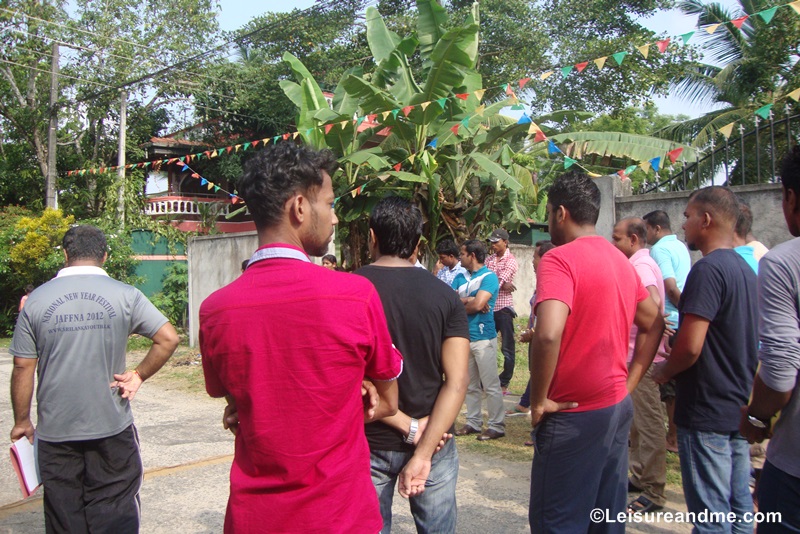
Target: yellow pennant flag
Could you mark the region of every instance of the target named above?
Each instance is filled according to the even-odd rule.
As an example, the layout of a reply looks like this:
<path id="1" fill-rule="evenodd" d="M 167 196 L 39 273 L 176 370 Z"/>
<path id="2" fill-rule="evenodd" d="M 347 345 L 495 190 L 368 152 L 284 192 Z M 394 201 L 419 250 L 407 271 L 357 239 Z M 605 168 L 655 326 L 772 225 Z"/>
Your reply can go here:
<path id="1" fill-rule="evenodd" d="M 344 130 L 347 126 L 349 122 L 350 121 L 343 121 L 341 122 L 340 123 L 341 129 Z"/>
<path id="2" fill-rule="evenodd" d="M 429 100 L 428 102 L 424 102 L 420 104 L 420 106 L 423 110 L 423 111 L 429 106 L 431 102 Z"/>
<path id="3" fill-rule="evenodd" d="M 719 132 L 726 138 L 724 139 L 728 139 L 732 133 L 733 129 L 735 125 L 735 122 L 732 122 L 720 128 L 719 127 Z"/>
<path id="4" fill-rule="evenodd" d="M 800 0 L 797 0 L 789 4 L 799 15 L 800 13 Z"/>
<path id="5" fill-rule="evenodd" d="M 485 93 L 486 89 L 480 89 L 478 90 L 477 90 L 473 93 L 479 102 L 482 100 Z"/>
<path id="6" fill-rule="evenodd" d="M 242 145 L 241 144 L 237 144 L 235 147 L 235 152 L 238 152 Z"/>
<path id="7" fill-rule="evenodd" d="M 390 111 L 386 111 L 381 114 L 383 119 L 385 120 L 392 112 Z"/>
<path id="8" fill-rule="evenodd" d="M 541 131 L 540 127 L 535 123 L 532 122 L 530 126 L 528 131 L 528 135 L 532 135 L 537 133 Z"/>
<path id="9" fill-rule="evenodd" d="M 413 164 L 414 161 L 416 157 L 416 154 L 411 154 L 408 159 L 409 162 Z"/>
<path id="10" fill-rule="evenodd" d="M 544 73 L 540 76 L 540 80 L 545 80 L 553 74 L 553 72 L 552 70 Z"/>
<path id="11" fill-rule="evenodd" d="M 649 44 L 638 47 L 637 49 L 643 56 L 646 60 L 648 58 L 649 50 L 650 45 Z"/>
<path id="12" fill-rule="evenodd" d="M 640 164 L 639 167 L 646 172 L 650 169 L 651 165 L 652 164 L 648 161 L 645 161 Z"/>
<path id="13" fill-rule="evenodd" d="M 265 138 L 260 141 L 262 141 L 262 145 L 264 145 L 268 144 L 268 142 L 272 139 L 266 138 Z"/>
<path id="14" fill-rule="evenodd" d="M 606 61 L 608 56 L 603 56 L 605 57 L 598 58 L 594 60 L 594 62 L 600 71 L 601 70 L 602 70 Z"/>
<path id="15" fill-rule="evenodd" d="M 358 194 L 358 187 L 350 192 L 351 195 L 354 199 Z"/>
<path id="16" fill-rule="evenodd" d="M 602 176 L 599 174 L 588 171 L 587 172 L 588 176 L 592 177 L 593 178 L 598 178 Z"/>
<path id="17" fill-rule="evenodd" d="M 475 114 L 479 116 L 483 116 L 485 108 L 485 105 L 482 104 L 475 109 Z"/>
<path id="18" fill-rule="evenodd" d="M 800 88 L 799 88 L 786 95 L 790 98 L 797 102 L 800 97 Z"/>
<path id="19" fill-rule="evenodd" d="M 707 27 L 706 30 L 708 34 L 714 34 L 717 29 L 720 25 L 721 24 L 714 24 Z"/>
<path id="20" fill-rule="evenodd" d="M 295 131 L 293 134 L 293 139 L 295 139 L 300 135 L 298 131 Z"/>
<path id="21" fill-rule="evenodd" d="M 215 184 L 214 183 L 209 181 L 207 185 L 207 189 L 210 190 L 212 190 Z"/>

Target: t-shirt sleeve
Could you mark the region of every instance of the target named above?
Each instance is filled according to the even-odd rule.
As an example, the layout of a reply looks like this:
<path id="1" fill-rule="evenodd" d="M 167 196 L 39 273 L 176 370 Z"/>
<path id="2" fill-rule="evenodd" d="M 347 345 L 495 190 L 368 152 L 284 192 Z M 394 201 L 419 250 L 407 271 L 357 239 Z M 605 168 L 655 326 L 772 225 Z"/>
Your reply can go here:
<path id="1" fill-rule="evenodd" d="M 658 281 L 656 277 L 656 273 L 654 271 L 649 265 L 645 264 L 635 266 L 636 273 L 640 279 L 643 286 L 646 288 L 650 286 L 658 286 Z"/>
<path id="2" fill-rule="evenodd" d="M 478 291 L 486 291 L 493 295 L 497 295 L 499 288 L 499 280 L 496 274 L 490 272 L 490 273 L 482 278 Z"/>
<path id="3" fill-rule="evenodd" d="M 466 277 L 462 273 L 458 273 L 455 277 L 451 285 L 453 289 L 457 291 L 458 295 L 462 297 L 467 296 L 462 294 L 462 293 L 459 289 L 467 282 Z"/>
<path id="4" fill-rule="evenodd" d="M 761 363 L 759 375 L 766 385 L 773 390 L 781 392 L 792 391 L 795 387 L 800 366 L 800 322 L 797 307 L 797 289 L 794 285 L 791 273 L 768 253 L 760 260 L 758 282 L 759 338 L 760 343 L 759 356 Z"/>
<path id="5" fill-rule="evenodd" d="M 669 278 L 677 278 L 673 268 L 671 258 L 668 252 L 661 248 L 657 247 L 652 249 L 651 250 L 651 256 L 656 262 L 662 274 L 662 278 L 665 280 Z"/>
<path id="6" fill-rule="evenodd" d="M 13 356 L 23 358 L 37 358 L 38 356 L 33 328 L 29 317 L 24 308 L 19 315 L 13 334 L 11 343 L 9 347 L 9 353 Z"/>
<path id="7" fill-rule="evenodd" d="M 365 376 L 370 379 L 383 381 L 396 379 L 402 373 L 403 358 L 392 342 L 386 321 L 382 303 L 374 286 L 368 299 L 368 307 L 367 311 L 371 335 L 370 346 L 366 359 Z"/>
<path id="8" fill-rule="evenodd" d="M 723 295 L 723 281 L 720 273 L 717 269 L 705 262 L 699 261 L 691 270 L 687 279 L 682 296 L 683 305 L 680 311 L 684 314 L 693 314 L 713 322 L 721 306 Z"/>
<path id="9" fill-rule="evenodd" d="M 573 275 L 568 265 L 560 256 L 552 251 L 542 258 L 537 275 L 537 285 L 535 306 L 546 300 L 557 300 L 567 305 L 571 312 L 573 308 L 574 294 L 575 289 Z"/>
<path id="10" fill-rule="evenodd" d="M 648 298 L 651 295 L 647 289 L 647 285 L 656 285 L 656 283 L 649 284 L 645 285 L 644 281 L 636 270 L 634 270 L 636 281 L 638 285 L 637 291 L 637 295 L 636 299 L 637 303 L 641 302 Z"/>
<path id="11" fill-rule="evenodd" d="M 144 295 L 140 290 L 134 289 L 134 294 L 131 312 L 131 326 L 129 334 L 139 334 L 147 337 L 151 339 L 168 320 Z"/>
<path id="12" fill-rule="evenodd" d="M 444 333 L 444 338 L 453 337 L 460 337 L 469 339 L 469 333 L 468 318 L 464 306 L 456 295 L 452 294 L 450 301 L 449 312 L 445 326 Z"/>

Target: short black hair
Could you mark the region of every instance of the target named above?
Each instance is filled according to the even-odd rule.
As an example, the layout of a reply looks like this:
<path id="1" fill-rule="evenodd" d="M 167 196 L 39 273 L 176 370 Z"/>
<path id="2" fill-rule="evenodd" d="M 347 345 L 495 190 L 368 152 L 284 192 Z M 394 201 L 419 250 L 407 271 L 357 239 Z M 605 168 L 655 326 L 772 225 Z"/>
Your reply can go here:
<path id="1" fill-rule="evenodd" d="M 710 186 L 694 191 L 689 197 L 688 202 L 700 205 L 704 211 L 711 213 L 713 217 L 719 220 L 727 222 L 734 228 L 737 223 L 740 214 L 739 201 L 735 194 L 727 187 L 719 186 Z"/>
<path id="2" fill-rule="evenodd" d="M 646 224 L 643 219 L 633 218 L 626 220 L 626 233 L 628 237 L 637 236 L 639 240 L 643 245 L 647 245 L 647 233 Z"/>
<path id="3" fill-rule="evenodd" d="M 784 190 L 792 189 L 797 197 L 800 198 L 800 145 L 795 145 L 789 153 L 784 157 L 781 166 L 781 180 Z"/>
<path id="4" fill-rule="evenodd" d="M 250 259 L 246 259 L 242 261 L 241 266 L 241 271 L 244 272 L 248 266 L 250 261 Z"/>
<path id="5" fill-rule="evenodd" d="M 107 251 L 107 243 L 105 235 L 99 228 L 89 225 L 72 226 L 65 234 L 62 241 L 62 247 L 66 251 L 69 263 L 78 260 L 90 260 L 102 263 L 104 257 Z"/>
<path id="6" fill-rule="evenodd" d="M 737 195 L 737 199 L 739 203 L 739 215 L 736 222 L 735 231 L 736 235 L 744 239 L 745 239 L 752 229 L 753 220 L 753 216 L 748 202 Z"/>
<path id="7" fill-rule="evenodd" d="M 245 164 L 244 173 L 237 185 L 239 196 L 244 199 L 258 229 L 268 228 L 275 225 L 281 220 L 285 203 L 294 194 L 298 191 L 308 195 L 313 195 L 310 189 L 319 187 L 323 184 L 322 170 L 333 176 L 338 166 L 335 156 L 328 150 L 317 151 L 305 146 L 299 146 L 289 142 L 283 142 L 276 145 L 271 145 L 260 151 Z"/>
<path id="8" fill-rule="evenodd" d="M 549 240 L 543 240 L 536 243 L 535 248 L 538 249 L 538 254 L 540 258 L 547 252 L 557 247 Z"/>
<path id="9" fill-rule="evenodd" d="M 462 246 L 464 246 L 468 254 L 474 254 L 476 259 L 480 263 L 484 263 L 487 253 L 486 247 L 483 241 L 478 240 L 474 239 L 471 239 L 464 242 Z"/>
<path id="10" fill-rule="evenodd" d="M 460 251 L 454 240 L 448 238 L 439 242 L 439 243 L 436 247 L 436 253 L 441 255 L 452 256 L 458 257 Z"/>
<path id="11" fill-rule="evenodd" d="M 658 226 L 665 230 L 671 231 L 670 220 L 669 215 L 665 211 L 661 210 L 656 210 L 646 214 L 642 218 L 646 224 L 654 228 Z"/>
<path id="12" fill-rule="evenodd" d="M 395 256 L 406 260 L 414 253 L 423 230 L 423 222 L 422 215 L 418 207 L 408 200 L 397 196 L 389 196 L 378 202 L 371 212 L 369 222 L 369 228 L 374 231 L 377 241 L 379 251 L 382 255 Z"/>
<path id="13" fill-rule="evenodd" d="M 591 178 L 586 174 L 575 171 L 571 171 L 558 177 L 548 191 L 548 202 L 554 210 L 560 206 L 564 206 L 570 214 L 571 219 L 580 225 L 596 224 L 599 216 L 601 197 L 600 190 Z"/>
<path id="14" fill-rule="evenodd" d="M 335 265 L 337 264 L 337 259 L 335 255 L 331 254 L 327 254 L 323 256 L 322 256 L 321 260 L 322 262 L 327 261 Z"/>
<path id="15" fill-rule="evenodd" d="M 25 287 L 26 294 L 30 294 L 35 288 L 36 287 L 32 284 L 27 284 Z"/>

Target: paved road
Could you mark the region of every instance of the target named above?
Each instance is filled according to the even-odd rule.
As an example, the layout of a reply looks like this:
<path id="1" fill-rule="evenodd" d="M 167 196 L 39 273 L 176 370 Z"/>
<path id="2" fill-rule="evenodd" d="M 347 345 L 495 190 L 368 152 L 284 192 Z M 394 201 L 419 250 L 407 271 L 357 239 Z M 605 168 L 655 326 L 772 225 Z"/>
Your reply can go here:
<path id="1" fill-rule="evenodd" d="M 134 402 L 134 413 L 141 440 L 142 455 L 146 473 L 142 493 L 142 533 L 221 533 L 228 492 L 228 474 L 233 451 L 233 437 L 221 428 L 220 422 L 223 402 L 198 395 L 185 393 L 147 382 Z M 459 506 L 458 533 L 481 534 L 488 532 L 528 533 L 527 519 L 530 463 L 506 461 L 461 451 L 458 491 Z M 15 476 L 7 459 L 0 461 L 0 534 L 11 533 L 37 534 L 44 532 L 40 493 L 23 502 Z M 5 436 L 13 425 L 8 390 L 12 360 L 5 350 L 0 349 L 0 434 Z M 397 495 L 394 506 L 393 532 L 406 533 L 416 532 L 406 502 Z M 689 525 L 663 524 L 632 525 L 629 532 L 690 532 Z M 685 510 L 680 488 L 669 487 L 670 510 Z"/>

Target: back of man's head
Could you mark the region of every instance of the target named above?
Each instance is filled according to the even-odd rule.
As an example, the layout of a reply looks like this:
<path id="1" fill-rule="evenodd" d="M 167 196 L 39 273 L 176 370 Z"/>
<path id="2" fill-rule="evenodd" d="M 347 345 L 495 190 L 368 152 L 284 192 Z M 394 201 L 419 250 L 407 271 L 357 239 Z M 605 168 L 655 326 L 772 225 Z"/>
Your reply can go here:
<path id="1" fill-rule="evenodd" d="M 441 241 L 439 243 L 436 247 L 436 253 L 440 255 L 453 256 L 458 257 L 459 253 L 459 248 L 453 240 L 448 238 Z"/>
<path id="2" fill-rule="evenodd" d="M 753 217 L 752 212 L 748 203 L 740 197 L 736 197 L 739 202 L 739 210 L 740 210 L 735 227 L 735 234 L 741 239 L 746 240 L 747 236 L 752 231 Z"/>
<path id="3" fill-rule="evenodd" d="M 639 218 L 629 218 L 624 220 L 627 226 L 626 229 L 628 237 L 633 237 L 634 235 L 638 238 L 638 242 L 641 248 L 644 248 L 647 243 L 647 235 L 646 224 L 644 220 Z"/>
<path id="4" fill-rule="evenodd" d="M 535 248 L 540 258 L 547 252 L 556 248 L 556 245 L 551 242 L 553 241 L 547 240 L 542 240 L 535 243 Z"/>
<path id="5" fill-rule="evenodd" d="M 569 213 L 571 220 L 579 225 L 595 225 L 599 216 L 601 197 L 600 190 L 591 178 L 583 173 L 572 171 L 558 177 L 548 191 L 548 202 L 554 210 L 563 205 Z"/>
<path id="6" fill-rule="evenodd" d="M 313 197 L 323 182 L 322 170 L 332 177 L 338 166 L 333 153 L 327 150 L 318 151 L 289 142 L 283 142 L 276 145 L 271 145 L 260 151 L 245 164 L 244 173 L 237 185 L 239 196 L 244 199 L 258 229 L 269 228 L 279 223 L 284 215 L 284 207 L 288 199 L 298 192 Z"/>
<path id="7" fill-rule="evenodd" d="M 79 261 L 87 261 L 102 265 L 107 250 L 107 242 L 104 233 L 99 229 L 90 225 L 72 226 L 65 234 L 62 241 L 63 250 L 66 252 L 69 264 Z"/>
<path id="8" fill-rule="evenodd" d="M 689 198 L 689 204 L 695 205 L 698 209 L 711 215 L 713 223 L 722 228 L 727 228 L 734 229 L 741 213 L 739 201 L 734 193 L 726 187 L 718 186 L 710 186 L 694 191 Z"/>
<path id="9" fill-rule="evenodd" d="M 487 252 L 485 244 L 481 240 L 472 239 L 464 242 L 463 245 L 468 255 L 474 254 L 477 262 L 483 264 L 485 261 Z"/>
<path id="10" fill-rule="evenodd" d="M 407 260 L 413 254 L 421 236 L 423 227 L 422 215 L 418 208 L 408 200 L 393 195 L 380 200 L 371 213 L 369 221 L 369 228 L 374 232 L 380 254 L 388 256 L 395 256 Z"/>
<path id="11" fill-rule="evenodd" d="M 665 211 L 661 210 L 656 210 L 646 214 L 642 218 L 646 224 L 654 228 L 657 226 L 661 227 L 661 229 L 666 231 L 671 232 L 670 220 L 669 216 Z"/>
<path id="12" fill-rule="evenodd" d="M 783 159 L 781 167 L 781 181 L 784 189 L 794 191 L 795 197 L 800 200 L 800 145 L 795 145 L 789 153 Z M 800 201 L 795 207 L 800 210 Z"/>

